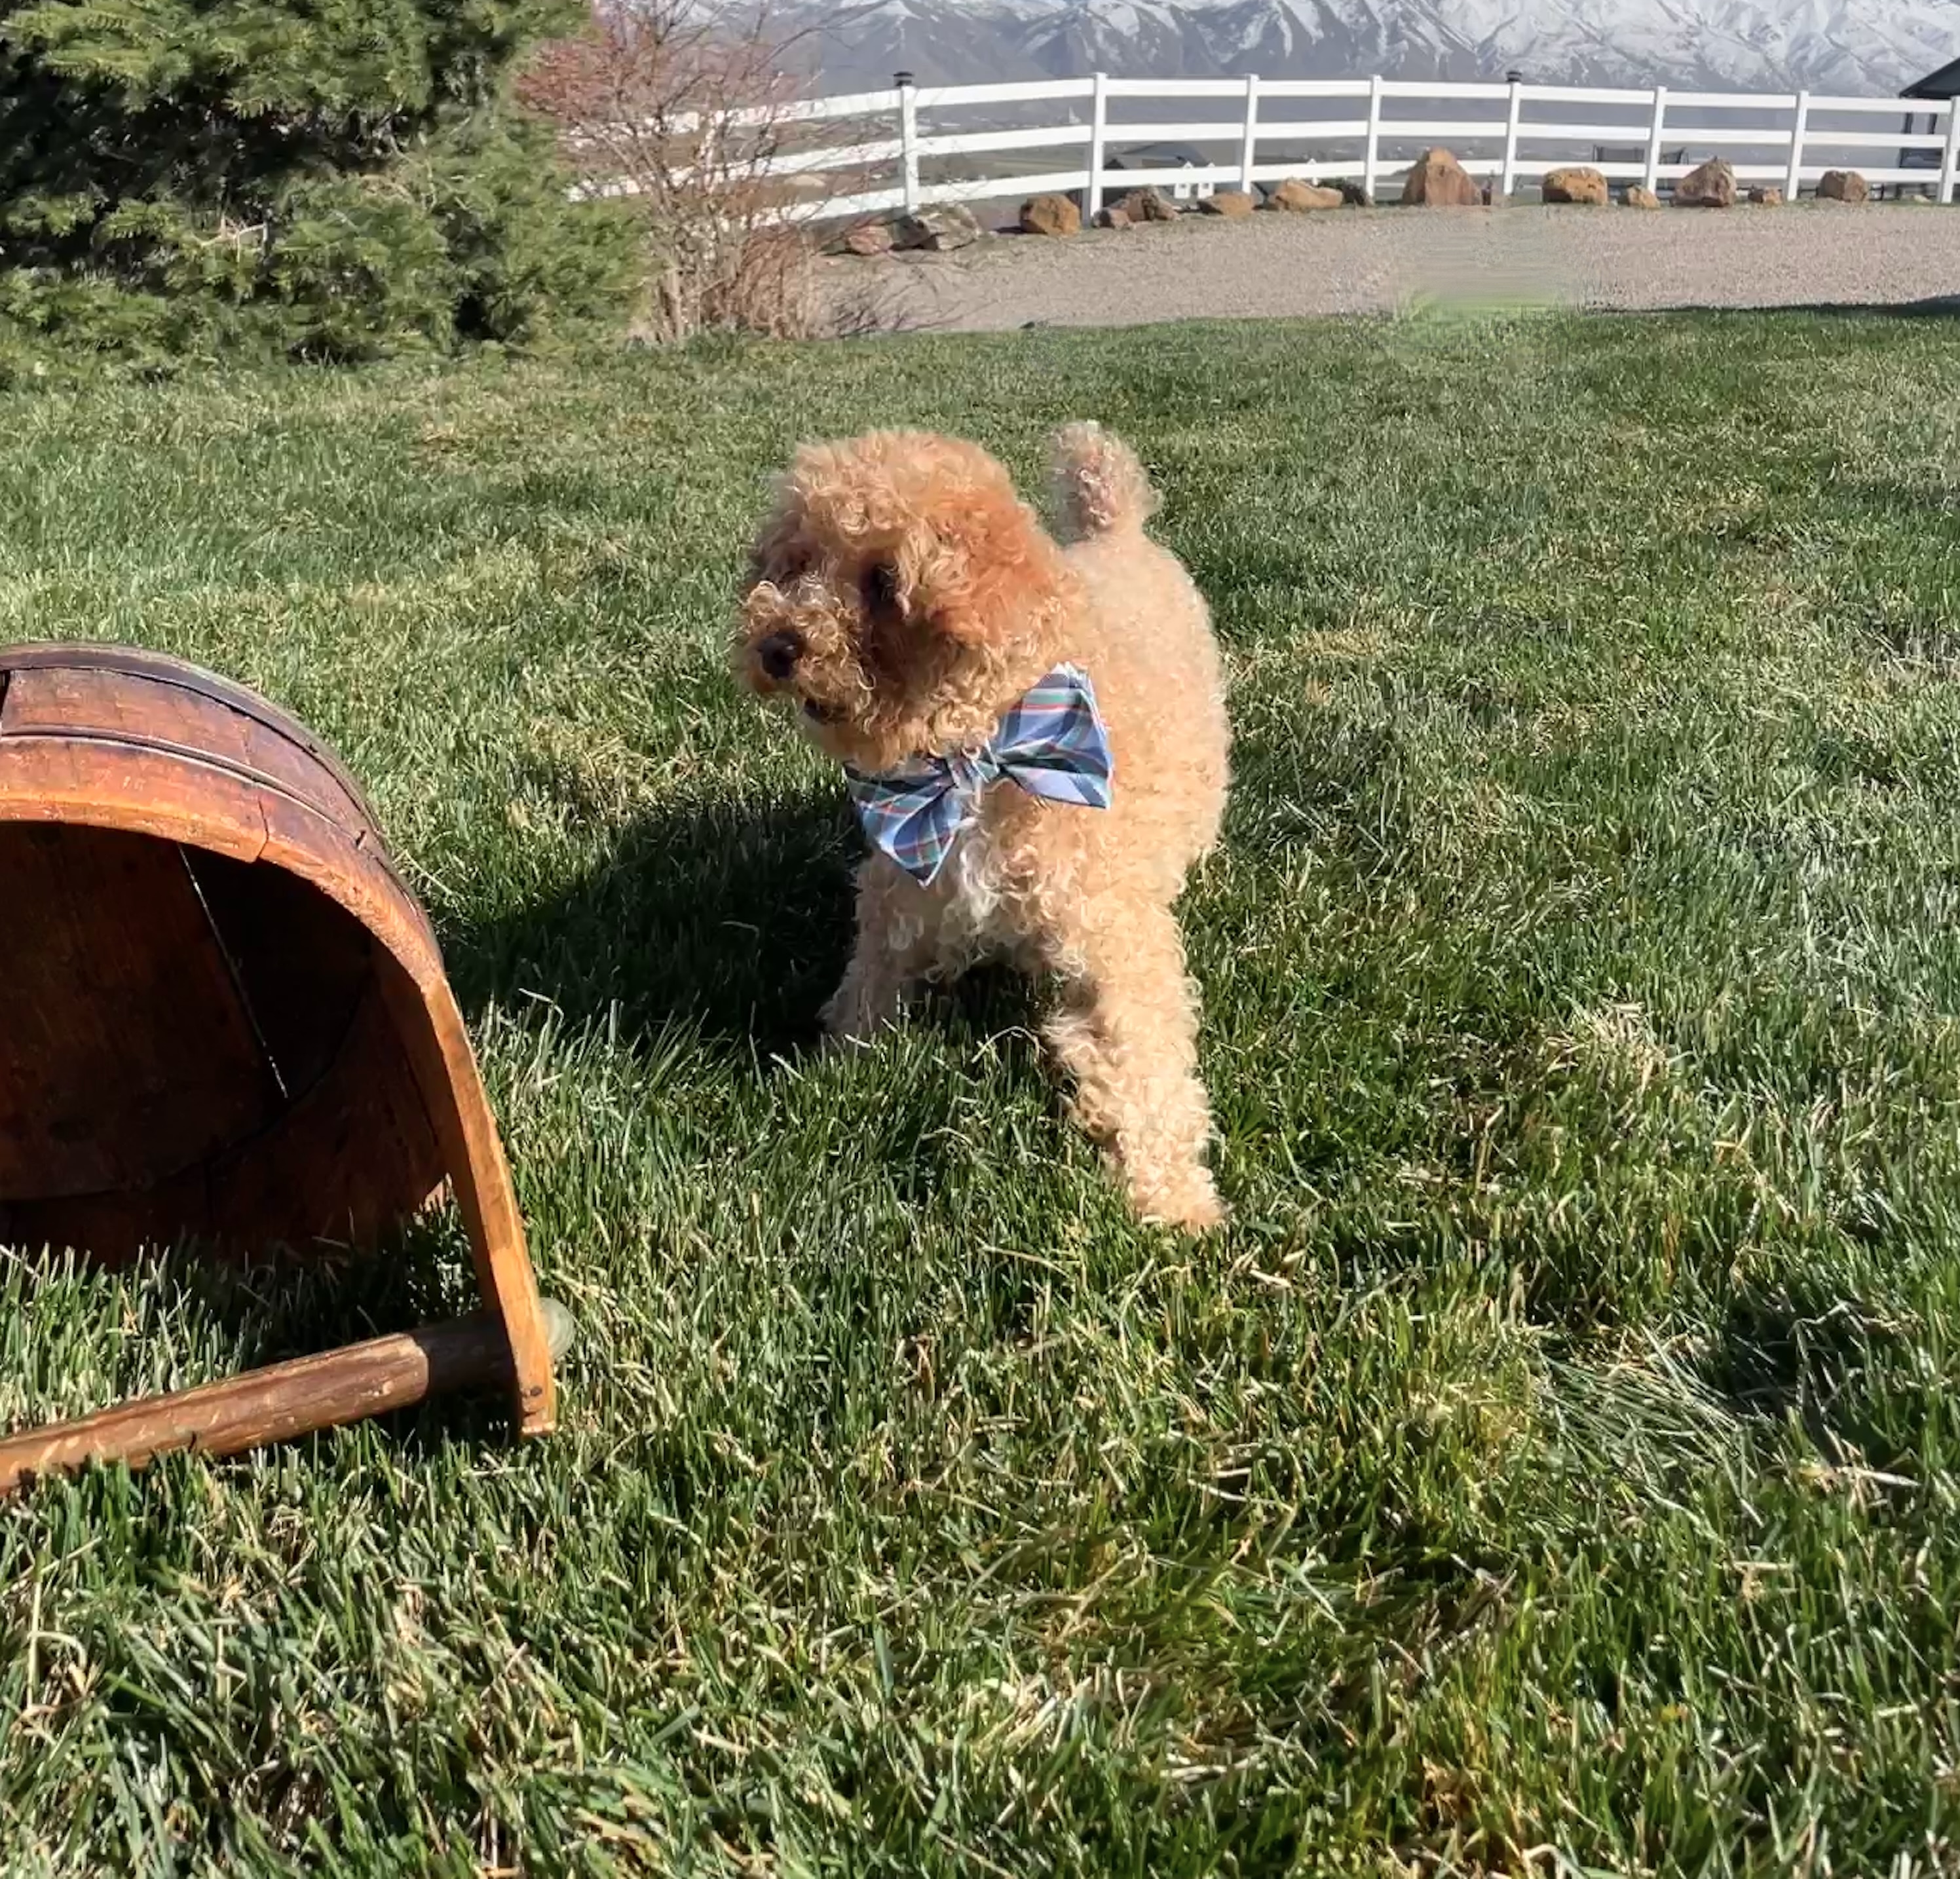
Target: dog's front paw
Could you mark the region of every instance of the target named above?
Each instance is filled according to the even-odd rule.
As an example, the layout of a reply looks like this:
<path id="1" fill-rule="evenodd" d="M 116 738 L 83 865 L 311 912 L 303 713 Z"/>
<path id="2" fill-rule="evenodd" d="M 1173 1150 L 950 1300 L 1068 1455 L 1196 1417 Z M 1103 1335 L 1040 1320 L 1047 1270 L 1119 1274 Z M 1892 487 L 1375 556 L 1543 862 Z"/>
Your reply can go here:
<path id="1" fill-rule="evenodd" d="M 827 1025 L 817 1048 L 820 1056 L 826 1058 L 843 1057 L 870 1050 L 877 1043 L 880 1029 L 889 1029 L 889 1025 L 869 1031 L 842 1030 Z"/>
<path id="2" fill-rule="evenodd" d="M 873 1044 L 882 1034 L 896 1027 L 902 1015 L 902 1003 L 895 998 L 875 1003 L 864 997 L 856 987 L 847 982 L 823 1007 L 820 1015 L 826 1035 L 823 1047 L 826 1053 Z"/>
<path id="3" fill-rule="evenodd" d="M 1201 1233 L 1223 1225 L 1229 1217 L 1229 1210 L 1220 1197 L 1209 1171 L 1199 1166 L 1182 1170 L 1169 1178 L 1148 1182 L 1131 1181 L 1131 1198 L 1138 1214 L 1146 1221 L 1168 1226 L 1189 1233 Z"/>

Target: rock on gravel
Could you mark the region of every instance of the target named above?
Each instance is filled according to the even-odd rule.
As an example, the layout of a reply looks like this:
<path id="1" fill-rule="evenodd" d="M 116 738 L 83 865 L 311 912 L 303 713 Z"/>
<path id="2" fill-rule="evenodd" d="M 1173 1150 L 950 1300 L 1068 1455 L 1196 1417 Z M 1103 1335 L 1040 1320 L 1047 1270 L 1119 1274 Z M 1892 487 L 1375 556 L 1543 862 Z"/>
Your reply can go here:
<path id="1" fill-rule="evenodd" d="M 1736 185 L 1732 168 L 1725 160 L 1712 159 L 1698 167 L 1675 184 L 1673 199 L 1677 207 L 1727 208 L 1736 200 Z"/>
<path id="2" fill-rule="evenodd" d="M 1600 171 L 1588 167 L 1567 167 L 1548 170 L 1542 178 L 1540 191 L 1546 203 L 1605 205 L 1610 200 L 1606 179 Z"/>
<path id="3" fill-rule="evenodd" d="M 1237 191 L 1220 190 L 1198 200 L 1197 207 L 1200 212 L 1217 217 L 1236 219 L 1252 215 L 1255 205 L 1251 196 Z"/>
<path id="4" fill-rule="evenodd" d="M 1023 233 L 1052 237 L 1070 236 L 1079 232 L 1081 224 L 1080 212 L 1076 202 L 1067 196 L 1052 192 L 1036 197 L 1022 204 L 1018 224 Z"/>
<path id="5" fill-rule="evenodd" d="M 1306 212 L 1336 208 L 1344 206 L 1346 199 L 1341 189 L 1309 183 L 1297 179 L 1289 179 L 1279 183 L 1267 198 L 1263 205 L 1267 210 L 1290 212 Z"/>
<path id="6" fill-rule="evenodd" d="M 1642 185 L 1629 185 L 1623 192 L 1622 201 L 1626 207 L 1640 209 L 1659 209 L 1662 205 L 1660 199 L 1656 192 Z"/>
<path id="7" fill-rule="evenodd" d="M 1857 204 L 1865 203 L 1869 197 L 1869 185 L 1861 173 L 1834 169 L 1825 173 L 1820 178 L 1815 190 L 1818 199 Z"/>
<path id="8" fill-rule="evenodd" d="M 1118 203 L 1125 211 L 1132 222 L 1169 222 L 1177 221 L 1179 212 L 1175 203 L 1153 187 L 1145 187 L 1128 192 Z"/>
<path id="9" fill-rule="evenodd" d="M 1779 208 L 1783 205 L 1784 198 L 1782 191 L 1774 187 L 1755 186 L 1748 190 L 1747 200 L 1750 205 L 1760 207 Z"/>
<path id="10" fill-rule="evenodd" d="M 982 231 L 973 211 L 957 203 L 928 208 L 900 218 L 892 224 L 895 247 L 907 251 L 949 252 L 967 246 L 978 240 Z"/>
<path id="11" fill-rule="evenodd" d="M 850 228 L 835 240 L 829 251 L 862 257 L 873 257 L 889 253 L 894 246 L 895 237 L 892 226 L 886 221 L 862 222 Z"/>
<path id="12" fill-rule="evenodd" d="M 1464 170 L 1452 151 L 1437 147 L 1428 151 L 1406 174 L 1402 181 L 1401 201 L 1404 205 L 1438 206 L 1478 206 L 1485 200 L 1482 190 Z"/>

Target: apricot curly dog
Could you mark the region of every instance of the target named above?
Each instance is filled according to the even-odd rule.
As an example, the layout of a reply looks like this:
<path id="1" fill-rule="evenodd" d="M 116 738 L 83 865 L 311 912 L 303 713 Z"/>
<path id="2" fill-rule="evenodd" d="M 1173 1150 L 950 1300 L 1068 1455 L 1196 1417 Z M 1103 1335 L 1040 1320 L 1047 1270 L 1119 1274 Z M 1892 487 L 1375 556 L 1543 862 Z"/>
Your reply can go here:
<path id="1" fill-rule="evenodd" d="M 737 658 L 749 689 L 795 699 L 808 735 L 841 763 L 874 848 L 859 873 L 854 955 L 825 1016 L 836 1037 L 863 1040 L 898 1018 L 908 987 L 994 953 L 1060 984 L 1045 1036 L 1074 1083 L 1075 1116 L 1113 1155 L 1141 1215 L 1199 1229 L 1223 1215 L 1204 1157 L 1211 1127 L 1196 1054 L 1197 1001 L 1172 909 L 1189 868 L 1217 842 L 1228 787 L 1229 728 L 1208 609 L 1181 564 L 1143 532 L 1157 501 L 1139 461 L 1115 437 L 1083 423 L 1055 440 L 1055 483 L 1065 548 L 1049 536 L 998 462 L 974 445 L 932 434 L 878 434 L 800 450 L 756 545 Z"/>

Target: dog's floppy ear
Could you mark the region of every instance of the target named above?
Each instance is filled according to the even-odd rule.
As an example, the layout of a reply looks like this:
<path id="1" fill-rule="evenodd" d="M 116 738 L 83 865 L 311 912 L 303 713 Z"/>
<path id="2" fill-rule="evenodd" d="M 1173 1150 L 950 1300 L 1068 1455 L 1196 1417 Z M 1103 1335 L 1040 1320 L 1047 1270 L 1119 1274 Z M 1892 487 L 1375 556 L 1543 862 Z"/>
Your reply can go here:
<path id="1" fill-rule="evenodd" d="M 1060 552 L 1026 506 L 1009 497 L 1006 501 L 981 500 L 959 511 L 943 512 L 934 519 L 933 545 L 918 573 L 935 630 L 967 647 L 1023 646 L 1052 632 L 1064 607 L 1068 570 Z"/>

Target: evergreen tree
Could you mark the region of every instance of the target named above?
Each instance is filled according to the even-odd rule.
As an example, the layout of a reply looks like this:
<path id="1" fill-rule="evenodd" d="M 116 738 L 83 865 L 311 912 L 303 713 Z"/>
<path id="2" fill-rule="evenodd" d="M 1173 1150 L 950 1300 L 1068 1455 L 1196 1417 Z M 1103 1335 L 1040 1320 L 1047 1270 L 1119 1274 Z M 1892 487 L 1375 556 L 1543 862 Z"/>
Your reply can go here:
<path id="1" fill-rule="evenodd" d="M 601 205 L 571 203 L 549 129 L 516 110 L 508 95 L 517 65 L 539 37 L 577 30 L 587 16 L 572 0 L 0 0 L 0 316 L 20 334 L 142 358 L 254 345 L 304 357 L 351 358 L 485 339 L 527 345 L 620 310 L 636 259 L 631 220 Z"/>

